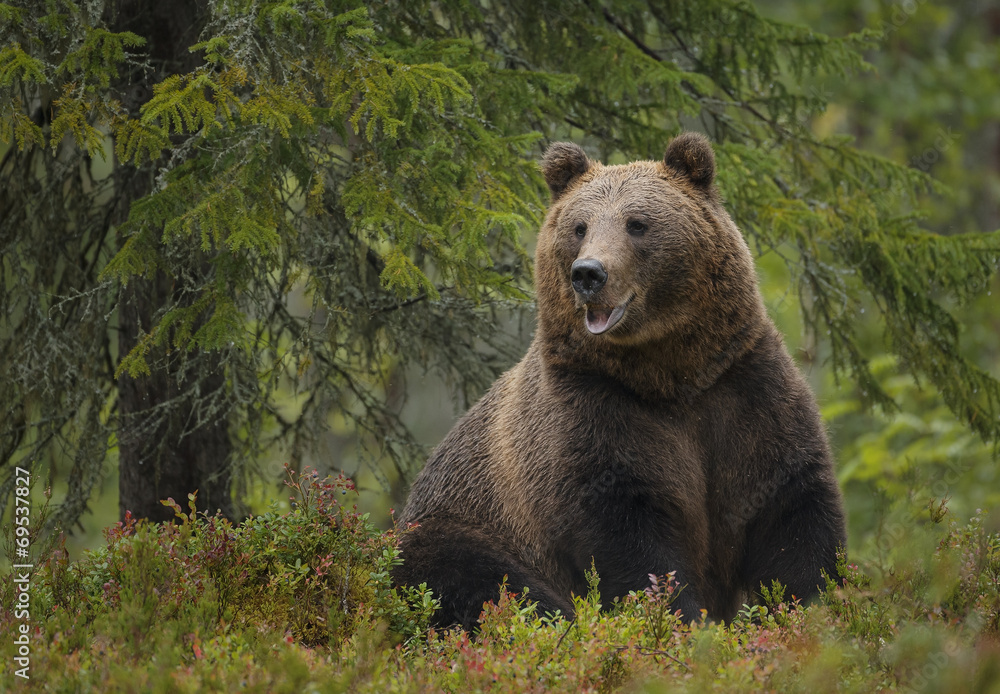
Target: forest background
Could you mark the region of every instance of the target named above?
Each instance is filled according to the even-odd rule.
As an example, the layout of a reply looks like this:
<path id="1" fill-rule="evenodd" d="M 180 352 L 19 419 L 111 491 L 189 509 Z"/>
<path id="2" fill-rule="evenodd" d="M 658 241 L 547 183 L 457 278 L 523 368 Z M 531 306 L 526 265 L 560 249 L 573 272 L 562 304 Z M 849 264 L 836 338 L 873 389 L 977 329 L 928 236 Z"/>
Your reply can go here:
<path id="1" fill-rule="evenodd" d="M 965 517 L 1000 500 L 993 450 L 999 438 L 1000 315 L 995 297 L 1000 197 L 998 9 L 987 2 L 925 3 L 782 3 L 687 5 L 541 8 L 410 5 L 398 17 L 379 11 L 309 17 L 309 3 L 175 3 L 152 15 L 131 3 L 4 5 L 3 213 L 2 499 L 12 498 L 15 464 L 29 459 L 53 492 L 54 521 L 70 531 L 70 551 L 100 543 L 100 531 L 127 507 L 155 518 L 159 499 L 199 489 L 204 506 L 241 517 L 279 498 L 284 463 L 351 475 L 361 489 L 361 504 L 384 528 L 424 457 L 466 407 L 525 350 L 532 328 L 529 249 L 546 201 L 534 163 L 548 141 L 573 138 L 608 163 L 656 157 L 679 128 L 704 129 L 717 142 L 722 193 L 755 252 L 767 306 L 816 391 L 834 442 L 851 519 L 852 549 L 867 542 L 883 510 L 916 484 Z M 158 495 L 143 495 L 150 476 L 162 479 Z M 200 477 L 177 478 L 181 467 L 198 468 Z M 62 36 L 65 45 L 42 41 L 47 32 Z"/>

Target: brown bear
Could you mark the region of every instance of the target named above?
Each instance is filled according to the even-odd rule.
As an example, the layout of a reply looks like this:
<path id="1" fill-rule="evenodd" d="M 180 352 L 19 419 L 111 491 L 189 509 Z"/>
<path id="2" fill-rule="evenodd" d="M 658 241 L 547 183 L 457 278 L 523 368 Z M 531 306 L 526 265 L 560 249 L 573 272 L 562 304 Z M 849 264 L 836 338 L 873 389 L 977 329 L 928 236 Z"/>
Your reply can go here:
<path id="1" fill-rule="evenodd" d="M 834 577 L 837 548 L 845 543 L 844 514 L 828 445 L 813 396 L 764 310 L 748 245 L 722 206 L 714 184 L 715 158 L 709 141 L 699 134 L 684 133 L 671 142 L 663 159 L 608 167 L 593 161 L 575 144 L 551 144 L 541 163 L 553 200 L 538 239 L 536 257 L 538 331 L 528 351 L 451 430 L 413 483 L 401 522 L 419 524 L 400 538 L 402 563 L 393 572 L 397 585 L 427 584 L 442 601 L 436 623 L 474 629 L 484 602 L 496 597 L 503 577 L 514 592 L 526 587 L 542 611 L 572 613 L 571 595 L 586 592 L 585 572 L 594 562 L 605 601 L 649 585 L 649 575 L 673 572 L 684 587 L 675 604 L 687 619 L 697 619 L 702 609 L 713 619 L 730 620 L 745 599 L 776 578 L 800 599 L 816 594 L 824 571 Z"/>

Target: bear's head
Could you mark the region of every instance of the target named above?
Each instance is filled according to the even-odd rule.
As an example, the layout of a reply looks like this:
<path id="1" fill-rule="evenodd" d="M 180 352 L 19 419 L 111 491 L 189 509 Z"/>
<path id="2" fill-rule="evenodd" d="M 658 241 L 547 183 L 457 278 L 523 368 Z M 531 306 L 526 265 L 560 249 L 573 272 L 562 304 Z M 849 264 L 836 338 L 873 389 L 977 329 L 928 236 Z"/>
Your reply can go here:
<path id="1" fill-rule="evenodd" d="M 539 236 L 536 257 L 536 275 L 540 333 L 550 358 L 565 362 L 581 362 L 608 372 L 610 360 L 635 360 L 637 349 L 659 355 L 660 380 L 702 380 L 705 365 L 728 361 L 759 335 L 764 313 L 757 286 L 753 260 L 745 241 L 722 206 L 714 185 L 715 161 L 710 142 L 698 133 L 684 133 L 670 142 L 663 160 L 608 166 L 590 160 L 578 145 L 566 143 L 551 144 L 541 163 L 553 200 Z"/>

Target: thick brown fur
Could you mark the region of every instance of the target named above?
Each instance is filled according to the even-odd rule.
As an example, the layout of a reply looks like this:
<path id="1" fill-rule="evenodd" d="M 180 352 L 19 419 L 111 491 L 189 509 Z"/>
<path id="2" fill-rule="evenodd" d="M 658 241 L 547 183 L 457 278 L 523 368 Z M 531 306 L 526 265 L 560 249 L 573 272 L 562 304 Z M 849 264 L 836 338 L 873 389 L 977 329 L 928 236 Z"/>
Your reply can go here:
<path id="1" fill-rule="evenodd" d="M 663 160 L 608 166 L 590 161 L 576 144 L 552 144 L 541 163 L 554 200 L 538 237 L 536 267 L 539 330 L 528 352 L 452 429 L 413 484 L 402 522 L 420 524 L 401 538 L 402 563 L 393 574 L 397 584 L 428 584 L 443 603 L 437 622 L 474 628 L 484 601 L 494 598 L 505 575 L 512 591 L 526 588 L 542 610 L 572 613 L 571 595 L 586 592 L 585 571 L 595 562 L 605 603 L 648 585 L 648 575 L 673 571 L 684 588 L 676 604 L 690 620 L 704 608 L 712 619 L 730 620 L 747 597 L 777 578 L 798 598 L 808 598 L 823 584 L 822 571 L 835 576 L 836 550 L 846 542 L 842 504 L 816 403 L 762 305 L 750 250 L 721 204 L 713 183 L 715 167 L 711 146 L 703 136 L 687 132 L 672 141 Z M 599 260 L 608 273 L 606 283 L 593 296 L 581 296 L 571 281 L 571 267 L 577 259 Z M 626 306 L 622 319 L 603 334 L 592 334 L 585 323 L 588 307 Z"/>

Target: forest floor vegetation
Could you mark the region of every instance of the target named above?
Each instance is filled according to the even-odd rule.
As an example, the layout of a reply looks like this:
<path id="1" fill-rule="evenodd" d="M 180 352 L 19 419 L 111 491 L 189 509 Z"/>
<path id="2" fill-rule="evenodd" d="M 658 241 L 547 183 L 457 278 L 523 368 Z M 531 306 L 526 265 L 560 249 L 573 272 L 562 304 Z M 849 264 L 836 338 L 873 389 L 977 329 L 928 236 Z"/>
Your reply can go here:
<path id="1" fill-rule="evenodd" d="M 348 479 L 288 474 L 294 500 L 290 512 L 269 511 L 238 524 L 196 512 L 193 497 L 187 510 L 170 500 L 177 522 L 158 525 L 129 519 L 106 530 L 107 545 L 72 563 L 56 541 L 32 575 L 29 680 L 15 676 L 17 647 L 12 637 L 0 643 L 0 673 L 6 689 L 17 679 L 24 691 L 127 692 L 454 692 L 767 691 L 790 692 L 1000 692 L 1000 538 L 982 512 L 963 524 L 952 519 L 943 503 L 930 503 L 908 519 L 907 538 L 855 565 L 845 557 L 821 598 L 803 606 L 779 586 L 762 586 L 757 604 L 745 606 L 733 623 L 682 623 L 670 606 L 679 589 L 672 576 L 651 577 L 649 588 L 606 606 L 598 576 L 591 573 L 589 594 L 575 597 L 576 617 L 543 616 L 512 587 L 484 608 L 479 633 L 427 628 L 436 600 L 426 589 L 393 589 L 388 572 L 397 559 L 396 531 L 382 532 L 352 506 L 353 485 Z M 3 582 L 3 633 L 17 634 L 13 581 Z"/>

